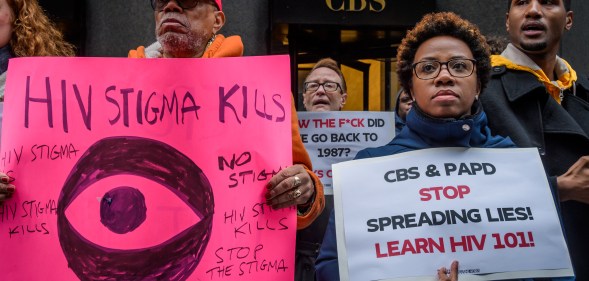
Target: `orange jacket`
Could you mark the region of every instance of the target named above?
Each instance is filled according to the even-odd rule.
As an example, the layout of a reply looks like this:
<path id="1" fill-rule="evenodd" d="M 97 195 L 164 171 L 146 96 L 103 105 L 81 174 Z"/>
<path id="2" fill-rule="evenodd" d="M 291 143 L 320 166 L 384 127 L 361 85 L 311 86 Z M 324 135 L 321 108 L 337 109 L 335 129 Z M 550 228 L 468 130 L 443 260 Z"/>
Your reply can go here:
<path id="1" fill-rule="evenodd" d="M 301 139 L 299 131 L 297 115 L 293 97 L 291 104 L 291 116 L 293 163 L 303 165 L 313 181 L 315 188 L 315 195 L 313 199 L 313 203 L 306 212 L 297 216 L 297 229 L 303 229 L 310 225 L 319 215 L 323 211 L 325 204 L 323 185 L 317 176 L 313 173 L 310 159 Z M 226 38 L 222 35 L 217 35 L 215 39 L 209 47 L 204 51 L 203 58 L 232 57 L 243 55 L 243 44 L 239 36 L 231 36 Z M 142 45 L 136 49 L 129 51 L 128 57 L 133 58 L 146 58 L 145 49 Z"/>
<path id="2" fill-rule="evenodd" d="M 202 58 L 208 58 L 231 57 L 238 57 L 243 55 L 243 44 L 239 36 L 235 36 L 225 37 L 222 35 L 217 35 L 215 39 L 209 47 L 205 51 Z M 144 46 L 140 46 L 136 49 L 129 51 L 128 56 L 130 58 L 146 58 L 145 48 Z"/>

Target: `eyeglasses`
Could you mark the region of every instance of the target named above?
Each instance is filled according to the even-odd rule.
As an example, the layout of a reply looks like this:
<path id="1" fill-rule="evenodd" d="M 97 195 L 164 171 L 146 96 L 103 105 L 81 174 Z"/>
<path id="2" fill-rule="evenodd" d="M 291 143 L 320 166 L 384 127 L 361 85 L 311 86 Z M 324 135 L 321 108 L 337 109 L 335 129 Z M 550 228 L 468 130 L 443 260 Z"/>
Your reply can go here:
<path id="1" fill-rule="evenodd" d="M 336 92 L 341 86 L 336 82 L 326 82 L 322 83 L 312 82 L 305 82 L 304 85 L 304 89 L 306 93 L 311 93 L 315 92 L 320 88 L 318 87 L 323 86 L 324 90 L 329 93 L 334 92 Z"/>
<path id="2" fill-rule="evenodd" d="M 434 61 L 421 61 L 413 64 L 412 66 L 415 74 L 419 79 L 426 80 L 437 78 L 440 73 L 443 65 L 446 65 L 448 71 L 453 77 L 462 78 L 470 76 L 474 71 L 476 60 L 472 59 L 453 59 L 446 62 Z"/>
<path id="3" fill-rule="evenodd" d="M 198 0 L 175 0 L 178 5 L 184 10 L 188 10 L 193 8 L 197 6 L 200 1 Z M 161 11 L 167 4 L 171 0 L 150 0 L 151 5 L 153 10 L 156 11 Z"/>

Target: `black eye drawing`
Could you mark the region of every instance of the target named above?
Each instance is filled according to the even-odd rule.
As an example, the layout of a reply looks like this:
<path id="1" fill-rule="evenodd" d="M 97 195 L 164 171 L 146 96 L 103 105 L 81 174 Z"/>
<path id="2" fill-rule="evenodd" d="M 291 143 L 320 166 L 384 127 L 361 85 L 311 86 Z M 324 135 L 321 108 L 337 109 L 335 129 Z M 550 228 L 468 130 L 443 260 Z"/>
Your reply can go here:
<path id="1" fill-rule="evenodd" d="M 146 218 L 147 209 L 145 205 L 145 197 L 138 189 L 126 186 L 120 186 L 112 189 L 103 195 L 100 205 L 100 213 L 101 223 L 111 231 L 118 234 L 124 234 L 134 230 L 142 224 Z"/>
<path id="2" fill-rule="evenodd" d="M 207 246 L 211 234 L 214 208 L 214 199 L 211 184 L 201 169 L 189 158 L 168 144 L 151 139 L 128 136 L 119 136 L 101 139 L 92 145 L 81 157 L 71 170 L 64 184 L 59 197 L 57 209 L 58 221 L 58 234 L 61 247 L 70 267 L 80 280 L 186 280 L 197 267 Z M 200 221 L 166 241 L 153 247 L 127 250 L 107 248 L 93 243 L 84 238 L 70 223 L 65 214 L 68 207 L 84 190 L 99 180 L 116 175 L 131 175 L 143 177 L 158 183 L 172 191 L 199 216 Z M 112 232 L 123 235 L 133 230 L 143 223 L 146 211 L 145 200 L 139 189 L 122 185 L 107 192 L 100 205 L 100 222 Z"/>

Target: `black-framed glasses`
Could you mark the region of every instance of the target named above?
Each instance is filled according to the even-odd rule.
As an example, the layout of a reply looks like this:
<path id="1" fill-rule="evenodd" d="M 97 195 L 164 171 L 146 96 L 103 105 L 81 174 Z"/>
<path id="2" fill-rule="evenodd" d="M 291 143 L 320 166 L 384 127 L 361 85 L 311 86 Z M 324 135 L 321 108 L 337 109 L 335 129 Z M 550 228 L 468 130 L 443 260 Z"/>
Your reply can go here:
<path id="1" fill-rule="evenodd" d="M 443 62 L 432 60 L 421 61 L 413 64 L 412 66 L 415 74 L 419 79 L 426 80 L 433 79 L 437 77 L 441 71 L 443 65 L 446 65 L 448 71 L 453 77 L 462 78 L 470 76 L 474 72 L 476 60 L 472 59 L 452 59 L 448 61 Z"/>
<path id="2" fill-rule="evenodd" d="M 336 92 L 341 86 L 336 82 L 326 82 L 322 83 L 312 82 L 305 82 L 304 85 L 304 91 L 307 93 L 312 93 L 317 91 L 321 85 L 322 86 L 323 86 L 325 92 L 331 93 L 332 92 Z"/>
<path id="3" fill-rule="evenodd" d="M 175 0 L 178 4 L 183 10 L 188 10 L 193 8 L 197 6 L 200 1 L 198 0 Z M 151 5 L 153 10 L 156 11 L 161 11 L 167 4 L 171 0 L 150 0 Z"/>

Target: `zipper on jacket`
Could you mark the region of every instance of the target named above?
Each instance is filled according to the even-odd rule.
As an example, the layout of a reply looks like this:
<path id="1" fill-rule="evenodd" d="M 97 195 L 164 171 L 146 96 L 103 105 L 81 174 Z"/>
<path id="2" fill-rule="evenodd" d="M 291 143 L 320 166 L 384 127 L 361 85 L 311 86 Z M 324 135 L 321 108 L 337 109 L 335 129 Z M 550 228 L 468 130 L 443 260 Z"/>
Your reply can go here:
<path id="1" fill-rule="evenodd" d="M 546 148 L 545 141 L 544 129 L 543 124 L 542 107 L 539 100 L 536 102 L 537 108 L 538 106 L 539 119 L 538 119 L 540 124 L 541 136 L 542 142 L 540 147 L 538 147 L 539 153 L 542 157 L 546 155 L 545 146 Z M 562 89 L 561 91 L 561 96 L 562 94 Z M 548 95 L 550 94 L 548 93 L 547 93 Z"/>

